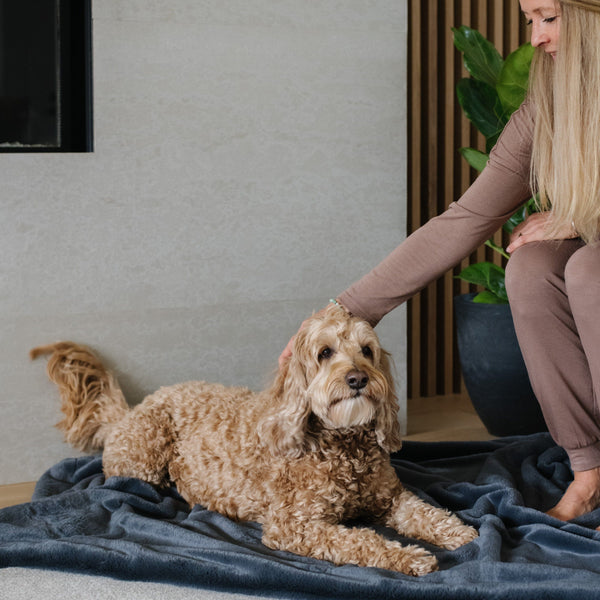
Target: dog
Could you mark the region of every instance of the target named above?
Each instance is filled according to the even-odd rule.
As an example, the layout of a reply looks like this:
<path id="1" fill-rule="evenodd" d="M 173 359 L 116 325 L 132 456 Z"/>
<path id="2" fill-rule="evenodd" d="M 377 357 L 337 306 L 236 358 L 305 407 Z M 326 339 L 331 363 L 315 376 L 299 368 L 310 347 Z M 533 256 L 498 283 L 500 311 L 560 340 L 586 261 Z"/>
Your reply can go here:
<path id="1" fill-rule="evenodd" d="M 103 451 L 103 470 L 106 476 L 135 477 L 160 487 L 175 484 L 179 493 L 192 506 L 197 503 L 236 520 L 262 523 L 262 542 L 270 548 L 330 561 L 337 565 L 349 564 L 393 570 L 418 577 L 438 569 L 436 557 L 419 545 L 406 545 L 386 538 L 368 527 L 352 527 L 345 524 L 360 519 L 387 525 L 403 536 L 416 538 L 447 549 L 455 549 L 477 538 L 477 531 L 446 510 L 428 504 L 402 486 L 390 461 L 390 454 L 401 447 L 397 402 L 388 357 L 370 324 L 333 305 L 310 318 L 296 337 L 292 357 L 280 368 L 271 388 L 256 394 L 246 388 L 199 382 L 188 382 L 161 388 L 130 410 L 114 377 L 88 348 L 68 341 L 31 350 L 31 358 L 51 353 L 47 367 L 49 378 L 59 386 L 64 417 L 57 425 L 64 433 L 66 441 L 82 451 Z"/>

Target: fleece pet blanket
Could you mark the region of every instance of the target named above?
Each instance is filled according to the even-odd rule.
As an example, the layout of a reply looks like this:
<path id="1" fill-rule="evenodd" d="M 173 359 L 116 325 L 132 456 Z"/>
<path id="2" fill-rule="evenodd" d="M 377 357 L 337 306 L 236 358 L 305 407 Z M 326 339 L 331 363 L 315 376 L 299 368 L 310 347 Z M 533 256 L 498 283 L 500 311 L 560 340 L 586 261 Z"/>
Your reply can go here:
<path id="1" fill-rule="evenodd" d="M 65 460 L 51 468 L 38 482 L 32 502 L 0 510 L 0 567 L 42 567 L 130 579 L 162 582 L 286 598 L 401 599 L 507 599 L 511 598 L 577 600 L 600 597 L 600 533 L 594 529 L 600 524 L 600 509 L 572 523 L 563 523 L 543 513 L 557 501 L 573 477 L 565 453 L 554 444 L 547 433 L 485 442 L 408 443 L 391 459 L 403 483 L 430 502 L 450 508 L 479 530 L 479 539 L 453 552 L 426 545 L 439 559 L 440 571 L 418 578 L 380 569 L 342 566 L 267 548 L 261 544 L 261 525 L 254 523 L 237 523 L 197 505 L 190 509 L 173 488 L 160 491 L 136 479 L 103 477 L 100 456 Z M 382 534 L 414 544 L 383 527 Z"/>

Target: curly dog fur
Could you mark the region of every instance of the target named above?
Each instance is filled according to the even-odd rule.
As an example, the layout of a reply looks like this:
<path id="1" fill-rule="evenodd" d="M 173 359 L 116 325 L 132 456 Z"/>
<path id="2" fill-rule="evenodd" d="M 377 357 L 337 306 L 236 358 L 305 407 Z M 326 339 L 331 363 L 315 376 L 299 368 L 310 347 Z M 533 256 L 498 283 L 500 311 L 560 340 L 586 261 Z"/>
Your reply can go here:
<path id="1" fill-rule="evenodd" d="M 452 550 L 475 539 L 478 533 L 446 510 L 431 506 L 403 487 L 389 461 L 389 454 L 401 447 L 396 400 L 386 351 L 382 350 L 374 330 L 366 323 L 333 306 L 310 319 L 296 338 L 293 355 L 280 370 L 271 388 L 257 394 L 245 389 L 193 381 L 162 388 L 130 410 L 114 378 L 88 348 L 66 341 L 32 350 L 32 357 L 52 352 L 47 373 L 60 389 L 64 419 L 58 424 L 69 443 L 85 451 L 103 449 L 103 468 L 106 476 L 136 477 L 159 486 L 174 485 L 190 505 L 199 504 L 235 519 L 261 522 L 264 543 L 269 547 L 343 564 L 347 563 L 389 569 L 420 576 L 438 568 L 435 557 L 421 547 L 389 540 L 368 528 L 350 528 L 343 523 L 360 518 L 382 523 L 403 534 Z"/>

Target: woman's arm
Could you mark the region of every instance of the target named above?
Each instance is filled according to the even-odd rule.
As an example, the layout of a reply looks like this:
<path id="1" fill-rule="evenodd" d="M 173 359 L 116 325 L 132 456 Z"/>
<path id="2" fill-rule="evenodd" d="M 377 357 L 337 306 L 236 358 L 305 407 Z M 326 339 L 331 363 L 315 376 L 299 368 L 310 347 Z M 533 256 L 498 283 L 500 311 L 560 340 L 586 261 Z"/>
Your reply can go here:
<path id="1" fill-rule="evenodd" d="M 439 216 L 430 220 L 411 235 L 370 272 L 338 296 L 338 300 L 352 313 L 365 319 L 374 326 L 382 317 L 453 267 L 493 235 L 531 194 L 529 179 L 533 122 L 530 106 L 526 103 L 514 113 L 495 147 L 490 154 L 488 165 L 462 197 Z"/>
<path id="2" fill-rule="evenodd" d="M 348 311 L 375 326 L 383 316 L 418 292 L 428 284 L 442 275 L 492 236 L 531 194 L 529 179 L 533 125 L 532 107 L 526 101 L 512 116 L 492 151 L 486 168 L 458 201 L 452 203 L 445 212 L 429 221 L 407 238 L 378 265 L 337 297 L 338 302 Z M 294 338 L 292 338 L 281 355 L 280 364 L 290 356 Z"/>

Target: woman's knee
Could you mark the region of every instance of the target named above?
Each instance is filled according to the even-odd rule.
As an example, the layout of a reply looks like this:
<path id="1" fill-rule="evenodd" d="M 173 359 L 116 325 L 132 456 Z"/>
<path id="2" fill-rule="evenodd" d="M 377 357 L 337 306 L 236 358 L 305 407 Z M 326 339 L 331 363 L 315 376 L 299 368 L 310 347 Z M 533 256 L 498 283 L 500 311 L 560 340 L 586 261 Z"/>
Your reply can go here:
<path id="1" fill-rule="evenodd" d="M 577 250 L 569 259 L 565 267 L 565 281 L 567 290 L 569 294 L 584 292 L 588 293 L 597 291 L 600 286 L 600 244 L 596 245 L 586 245 Z"/>
<path id="2" fill-rule="evenodd" d="M 510 303 L 514 305 L 524 299 L 539 297 L 550 285 L 554 285 L 557 277 L 562 278 L 565 260 L 561 261 L 557 255 L 555 245 L 547 242 L 531 242 L 517 249 L 511 256 L 506 268 L 505 282 Z"/>

